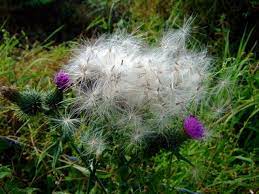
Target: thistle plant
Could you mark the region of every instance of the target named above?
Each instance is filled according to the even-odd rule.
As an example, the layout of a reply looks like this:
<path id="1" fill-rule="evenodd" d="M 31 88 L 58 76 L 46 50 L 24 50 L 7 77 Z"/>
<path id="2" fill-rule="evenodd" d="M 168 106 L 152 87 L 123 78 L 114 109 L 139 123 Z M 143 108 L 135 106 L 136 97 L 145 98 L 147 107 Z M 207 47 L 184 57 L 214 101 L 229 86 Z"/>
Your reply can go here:
<path id="1" fill-rule="evenodd" d="M 68 143 L 72 149 L 72 153 L 77 155 L 90 173 L 87 190 L 88 194 L 94 186 L 95 181 L 104 192 L 108 192 L 106 188 L 107 182 L 103 183 L 98 177 L 97 171 L 99 167 L 105 169 L 110 164 L 104 163 L 108 160 L 118 169 L 123 169 L 127 176 L 121 172 L 116 175 L 120 181 L 128 182 L 126 177 L 135 175 L 132 169 L 135 163 L 147 161 L 162 150 L 167 150 L 179 158 L 190 162 L 180 154 L 180 148 L 187 139 L 201 140 L 206 136 L 206 130 L 202 123 L 194 116 L 188 116 L 188 108 L 191 102 L 198 103 L 204 93 L 203 83 L 208 75 L 207 71 L 210 61 L 205 51 L 197 52 L 187 49 L 186 43 L 189 33 L 189 25 L 185 24 L 180 30 L 166 32 L 156 47 L 148 47 L 143 41 L 132 35 L 127 35 L 118 33 L 108 36 L 101 37 L 93 43 L 86 43 L 77 49 L 67 65 L 54 76 L 55 89 L 48 92 L 30 90 L 20 92 L 14 88 L 2 87 L 1 94 L 19 107 L 23 113 L 31 116 L 42 113 L 48 120 L 49 125 L 61 140 L 59 143 Z M 69 98 L 71 103 L 67 103 L 65 93 L 73 93 Z M 120 184 L 121 192 L 126 192 L 125 188 Z M 184 124 L 179 125 L 180 121 Z"/>
<path id="2" fill-rule="evenodd" d="M 4 97 L 13 103 L 17 105 L 24 114 L 30 115 L 32 116 L 41 113 L 47 114 L 57 110 L 58 105 L 62 102 L 63 98 L 63 91 L 68 88 L 70 83 L 68 82 L 69 78 L 70 77 L 62 72 L 58 72 L 55 78 L 56 89 L 47 92 L 37 91 L 34 89 L 29 89 L 22 91 L 21 92 L 16 89 L 12 87 L 3 86 L 0 88 L 0 92 L 2 95 Z"/>
<path id="3" fill-rule="evenodd" d="M 118 33 L 108 36 L 104 36 L 98 39 L 93 43 L 87 43 L 83 45 L 79 49 L 75 50 L 74 55 L 64 69 L 70 76 L 73 83 L 72 90 L 74 90 L 78 113 L 94 115 L 101 117 L 106 118 L 112 122 L 114 126 L 114 131 L 107 133 L 117 133 L 124 141 L 129 140 L 128 145 L 136 143 L 136 145 L 146 145 L 151 139 L 158 140 L 155 138 L 164 137 L 167 139 L 168 135 L 172 134 L 184 140 L 185 134 L 182 129 L 172 129 L 171 123 L 173 118 L 178 118 L 187 115 L 187 109 L 189 104 L 194 101 L 198 102 L 204 93 L 203 82 L 208 75 L 207 71 L 210 61 L 205 51 L 197 52 L 188 50 L 186 44 L 186 40 L 189 34 L 189 24 L 187 23 L 182 28 L 175 31 L 171 31 L 164 34 L 157 47 L 150 48 L 140 39 L 131 35 L 127 35 Z M 180 144 L 175 140 L 168 144 Z"/>

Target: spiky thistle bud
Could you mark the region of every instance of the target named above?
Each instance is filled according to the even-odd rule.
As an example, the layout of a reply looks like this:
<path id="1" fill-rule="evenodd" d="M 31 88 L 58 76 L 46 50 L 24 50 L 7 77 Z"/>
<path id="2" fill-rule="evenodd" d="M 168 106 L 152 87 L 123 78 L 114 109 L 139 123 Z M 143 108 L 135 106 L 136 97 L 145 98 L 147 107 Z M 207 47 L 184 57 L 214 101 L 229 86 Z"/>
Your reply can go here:
<path id="1" fill-rule="evenodd" d="M 26 91 L 20 92 L 20 97 L 18 101 L 17 100 L 17 104 L 21 110 L 25 113 L 29 115 L 35 115 L 43 110 L 42 107 L 42 95 L 38 92 L 34 90 L 28 90 Z"/>
<path id="2" fill-rule="evenodd" d="M 9 100 L 13 103 L 17 104 L 23 113 L 30 115 L 34 115 L 41 111 L 42 111 L 42 95 L 38 92 L 34 90 L 28 90 L 20 92 L 17 90 L 11 87 L 8 87 L 4 86 L 0 88 L 0 92 L 5 98 Z"/>
<path id="3" fill-rule="evenodd" d="M 71 82 L 70 77 L 65 71 L 61 70 L 55 74 L 54 81 L 55 85 L 57 86 L 55 90 L 51 91 L 48 93 L 47 94 L 44 101 L 45 104 L 49 110 L 47 113 L 51 112 L 56 109 L 57 109 L 58 105 L 62 102 L 63 98 L 63 91 L 67 89 L 71 86 Z"/>
<path id="4" fill-rule="evenodd" d="M 146 139 L 146 145 L 144 148 L 144 155 L 147 157 L 153 156 L 159 152 L 161 150 L 165 150 L 173 152 L 179 152 L 180 146 L 184 143 L 187 138 L 184 135 L 184 134 L 177 131 L 175 131 L 173 130 L 162 133 L 152 133 L 145 137 Z"/>
<path id="5" fill-rule="evenodd" d="M 205 137 L 205 134 L 206 130 L 202 123 L 195 117 L 191 115 L 186 118 L 185 117 L 184 124 L 184 129 L 187 135 L 193 139 L 197 139 L 197 140 L 201 139 Z"/>

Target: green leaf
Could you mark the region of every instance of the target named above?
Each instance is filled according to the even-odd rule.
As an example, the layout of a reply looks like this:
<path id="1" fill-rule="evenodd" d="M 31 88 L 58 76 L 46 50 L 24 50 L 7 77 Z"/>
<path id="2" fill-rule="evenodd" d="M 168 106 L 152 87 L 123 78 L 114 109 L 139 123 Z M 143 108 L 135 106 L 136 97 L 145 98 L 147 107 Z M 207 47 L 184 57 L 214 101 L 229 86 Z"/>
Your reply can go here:
<path id="1" fill-rule="evenodd" d="M 55 148 L 52 164 L 52 168 L 54 169 L 61 153 L 63 149 L 62 145 L 62 141 L 60 140 L 61 141 L 57 142 L 57 147 Z"/>
<path id="2" fill-rule="evenodd" d="M 98 178 L 105 179 L 109 178 L 113 175 L 112 174 L 107 172 L 102 171 L 98 171 L 97 169 L 96 176 L 97 174 Z"/>
<path id="3" fill-rule="evenodd" d="M 6 177 L 10 177 L 12 174 L 11 169 L 7 168 L 9 167 L 4 166 L 0 166 L 0 179 L 2 179 Z"/>
<path id="4" fill-rule="evenodd" d="M 48 151 L 54 146 L 57 144 L 55 143 L 52 144 L 47 148 L 40 154 L 37 162 L 36 167 L 38 167 L 42 160 L 48 155 Z"/>
<path id="5" fill-rule="evenodd" d="M 27 194 L 32 194 L 37 192 L 34 191 L 39 191 L 39 189 L 30 187 L 28 187 L 24 189 L 19 189 L 21 193 L 22 192 L 23 192 Z"/>
<path id="6" fill-rule="evenodd" d="M 237 159 L 251 163 L 253 163 L 253 160 L 250 158 L 245 157 L 241 156 L 236 156 L 233 158 Z"/>
<path id="7" fill-rule="evenodd" d="M 0 138 L 0 153 L 4 151 L 9 148 L 9 144 L 8 143 L 4 138 Z"/>
<path id="8" fill-rule="evenodd" d="M 76 169 L 86 176 L 89 176 L 90 174 L 88 169 L 84 167 L 74 164 L 71 166 Z"/>

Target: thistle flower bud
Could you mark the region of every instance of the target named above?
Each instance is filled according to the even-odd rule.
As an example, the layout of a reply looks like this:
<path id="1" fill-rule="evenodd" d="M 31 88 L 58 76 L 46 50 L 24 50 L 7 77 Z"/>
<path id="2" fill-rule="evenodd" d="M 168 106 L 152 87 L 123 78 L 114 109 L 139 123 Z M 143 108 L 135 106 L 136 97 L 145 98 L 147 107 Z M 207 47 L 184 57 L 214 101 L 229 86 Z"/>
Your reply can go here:
<path id="1" fill-rule="evenodd" d="M 14 103 L 19 107 L 22 112 L 28 115 L 34 115 L 41 111 L 42 109 L 42 94 L 34 90 L 28 90 L 20 92 L 13 88 L 4 86 L 0 88 L 0 93 L 7 99 Z"/>
<path id="2" fill-rule="evenodd" d="M 203 138 L 205 136 L 205 132 L 206 130 L 203 125 L 196 117 L 192 116 L 188 116 L 184 121 L 184 129 L 187 135 L 193 139 L 198 139 L 198 140 Z"/>
<path id="3" fill-rule="evenodd" d="M 17 104 L 19 107 L 25 114 L 30 115 L 35 115 L 43 110 L 42 107 L 42 95 L 41 93 L 34 90 L 28 90 L 20 93 L 20 97 L 18 101 L 17 100 Z"/>
<path id="4" fill-rule="evenodd" d="M 62 70 L 61 70 L 55 75 L 54 80 L 55 83 L 58 88 L 59 89 L 63 91 L 64 90 L 69 88 L 71 84 L 71 82 L 69 74 Z"/>

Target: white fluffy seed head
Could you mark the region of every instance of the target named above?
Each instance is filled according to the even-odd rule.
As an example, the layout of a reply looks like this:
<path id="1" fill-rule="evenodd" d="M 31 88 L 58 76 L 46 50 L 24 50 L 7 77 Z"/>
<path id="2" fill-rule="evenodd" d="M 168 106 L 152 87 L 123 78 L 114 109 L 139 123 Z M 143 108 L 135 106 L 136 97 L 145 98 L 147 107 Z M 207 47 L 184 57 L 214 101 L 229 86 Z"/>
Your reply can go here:
<path id="1" fill-rule="evenodd" d="M 165 118 L 169 115 L 177 115 L 183 112 L 190 101 L 197 99 L 202 92 L 202 83 L 207 74 L 207 70 L 210 60 L 207 56 L 205 51 L 199 52 L 190 51 L 186 47 L 186 41 L 189 31 L 189 26 L 185 25 L 182 29 L 166 33 L 156 48 L 152 48 L 148 47 L 140 40 L 130 35 L 115 34 L 108 37 L 101 37 L 93 44 L 88 44 L 84 45 L 78 50 L 65 68 L 74 83 L 73 89 L 76 91 L 79 103 L 82 111 L 90 111 L 99 114 L 109 114 L 113 111 L 120 110 L 136 110 L 149 109 L 154 115 L 159 115 L 163 114 L 163 117 L 158 116 L 158 118 Z"/>
<path id="2" fill-rule="evenodd" d="M 138 126 L 137 126 L 131 129 L 132 130 L 128 133 L 129 137 L 129 145 L 127 145 L 128 147 L 133 146 L 138 147 L 142 147 L 144 146 L 146 142 L 145 141 L 147 137 L 148 136 L 152 134 L 154 132 L 150 130 L 150 128 L 145 127 L 147 126 L 142 126 L 140 125 Z"/>
<path id="3" fill-rule="evenodd" d="M 104 139 L 102 133 L 98 132 L 88 132 L 90 131 L 86 132 L 82 135 L 81 140 L 83 146 L 85 151 L 84 154 L 87 155 L 91 155 L 93 154 L 98 157 L 102 154 L 106 147 L 106 144 Z"/>

